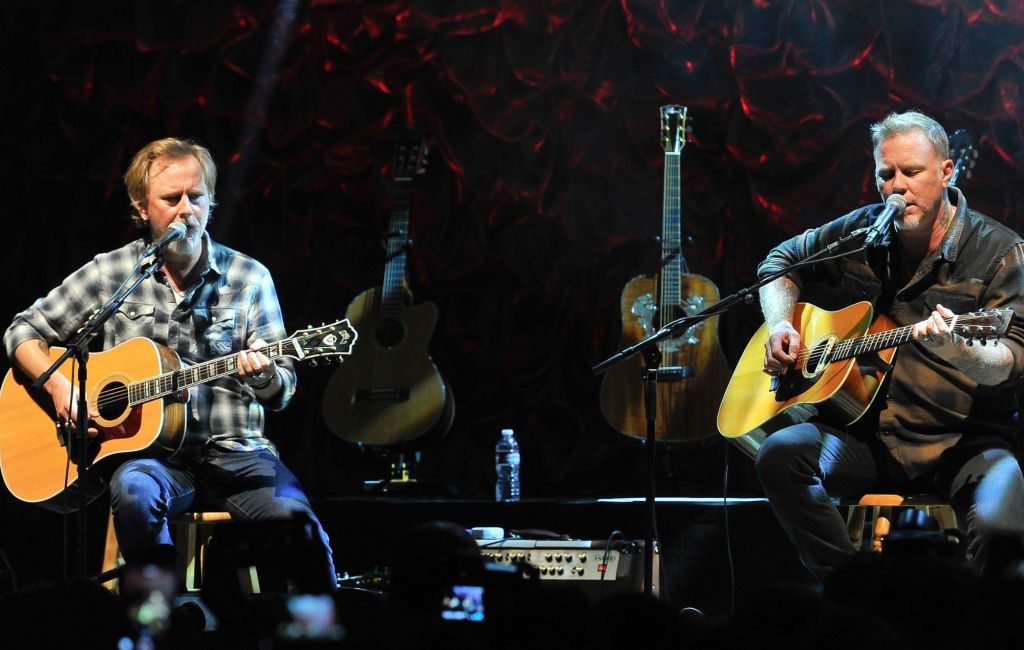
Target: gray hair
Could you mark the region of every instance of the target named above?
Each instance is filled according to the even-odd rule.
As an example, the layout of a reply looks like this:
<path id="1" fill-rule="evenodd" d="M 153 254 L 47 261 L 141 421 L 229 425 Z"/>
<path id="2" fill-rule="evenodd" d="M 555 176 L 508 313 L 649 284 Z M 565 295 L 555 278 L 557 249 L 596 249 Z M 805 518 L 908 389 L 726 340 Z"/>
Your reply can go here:
<path id="1" fill-rule="evenodd" d="M 949 141 L 945 129 L 934 119 L 918 111 L 912 110 L 902 113 L 891 113 L 881 121 L 874 124 L 870 127 L 873 147 L 876 151 L 881 142 L 896 135 L 911 132 L 916 130 L 923 132 L 933 146 L 940 159 L 945 161 L 949 156 Z"/>

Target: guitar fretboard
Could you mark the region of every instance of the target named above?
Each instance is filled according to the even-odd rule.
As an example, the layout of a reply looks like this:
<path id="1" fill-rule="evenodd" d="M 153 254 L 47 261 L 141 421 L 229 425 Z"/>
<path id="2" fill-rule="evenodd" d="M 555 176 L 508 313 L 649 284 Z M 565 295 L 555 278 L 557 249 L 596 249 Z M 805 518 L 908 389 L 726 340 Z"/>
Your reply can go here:
<path id="1" fill-rule="evenodd" d="M 908 343 L 913 340 L 913 324 L 874 333 L 861 337 L 848 339 L 838 342 L 829 350 L 820 344 L 808 353 L 804 367 L 817 365 L 821 361 L 823 353 L 828 355 L 827 362 L 840 361 L 894 347 Z M 991 310 L 987 312 L 980 312 L 943 318 L 943 321 L 952 332 L 970 340 L 977 339 L 985 340 L 995 338 L 1004 333 L 1009 324 L 1010 314 L 1007 310 Z M 996 321 L 1003 321 L 1003 325 L 998 325 Z"/>
<path id="2" fill-rule="evenodd" d="M 665 161 L 663 203 L 662 266 L 660 276 L 660 294 L 659 315 L 660 325 L 663 326 L 675 318 L 674 307 L 681 303 L 681 274 L 686 272 L 685 263 L 682 253 L 681 242 L 680 152 L 665 152 Z"/>
<path id="3" fill-rule="evenodd" d="M 913 340 L 913 326 L 905 326 L 872 334 L 857 338 L 845 340 L 835 345 L 830 356 L 830 360 L 837 361 L 848 359 L 859 355 L 871 353 L 905 344 Z M 956 317 L 945 319 L 947 325 L 955 321 Z"/>
<path id="4" fill-rule="evenodd" d="M 153 378 L 128 384 L 129 401 L 132 406 L 170 395 L 199 384 L 236 373 L 238 354 L 234 354 L 157 376 Z M 273 359 L 287 355 L 301 360 L 302 352 L 292 336 L 267 346 L 260 350 L 267 357 Z"/>
<path id="5" fill-rule="evenodd" d="M 404 309 L 404 288 L 410 212 L 410 201 L 412 178 L 405 176 L 396 176 L 394 180 L 394 203 L 387 235 L 387 261 L 383 280 L 381 314 L 383 318 L 398 318 Z"/>

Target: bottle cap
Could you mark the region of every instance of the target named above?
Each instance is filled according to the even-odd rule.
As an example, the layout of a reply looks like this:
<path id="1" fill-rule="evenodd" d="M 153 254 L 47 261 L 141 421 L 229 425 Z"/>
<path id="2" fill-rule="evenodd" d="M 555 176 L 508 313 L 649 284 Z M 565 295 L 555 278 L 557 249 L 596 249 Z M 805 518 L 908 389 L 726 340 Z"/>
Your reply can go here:
<path id="1" fill-rule="evenodd" d="M 514 433 L 513 429 L 507 428 L 501 430 L 501 435 L 504 436 L 510 436 L 514 435 Z"/>

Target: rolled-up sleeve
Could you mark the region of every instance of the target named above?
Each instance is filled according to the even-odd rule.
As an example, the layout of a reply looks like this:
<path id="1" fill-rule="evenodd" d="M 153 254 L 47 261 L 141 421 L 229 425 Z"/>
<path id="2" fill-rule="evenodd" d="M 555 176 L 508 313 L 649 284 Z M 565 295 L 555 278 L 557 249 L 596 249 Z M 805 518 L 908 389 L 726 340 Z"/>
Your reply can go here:
<path id="1" fill-rule="evenodd" d="M 264 270 L 260 275 L 249 311 L 248 321 L 249 325 L 249 336 L 246 343 L 249 347 L 259 338 L 271 344 L 288 336 L 284 324 L 282 311 L 276 289 L 269 271 Z M 290 401 L 297 388 L 297 374 L 294 368 L 294 361 L 287 357 L 278 357 L 275 361 L 278 367 L 278 373 L 283 389 L 273 393 L 272 397 L 264 398 L 260 392 L 256 392 L 257 398 L 264 407 L 275 411 L 284 409 Z"/>
<path id="2" fill-rule="evenodd" d="M 1007 332 L 1001 340 L 1010 351 L 1012 356 L 1012 368 L 1006 383 L 1019 384 L 1024 380 L 1024 297 L 1021 292 L 1024 291 L 1024 243 L 1017 242 L 999 261 L 996 270 L 990 281 L 983 297 L 983 303 L 986 308 L 1011 308 L 1014 314 Z"/>
<path id="3" fill-rule="evenodd" d="M 100 275 L 95 259 L 76 271 L 45 296 L 37 300 L 27 309 L 17 314 L 4 334 L 4 344 L 8 357 L 12 358 L 16 348 L 27 340 L 40 339 L 52 344 L 66 341 L 78 330 L 92 312 L 102 304 L 102 298 L 95 289 L 100 286 Z"/>

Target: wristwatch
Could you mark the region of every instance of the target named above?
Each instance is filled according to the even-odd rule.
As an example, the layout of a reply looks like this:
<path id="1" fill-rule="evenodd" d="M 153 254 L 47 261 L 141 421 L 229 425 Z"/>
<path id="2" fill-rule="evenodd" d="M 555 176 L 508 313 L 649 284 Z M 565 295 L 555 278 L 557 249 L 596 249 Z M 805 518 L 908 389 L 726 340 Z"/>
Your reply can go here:
<path id="1" fill-rule="evenodd" d="M 264 370 L 259 373 L 252 375 L 246 377 L 246 382 L 253 390 L 260 390 L 269 386 L 273 381 L 276 376 L 276 367 L 272 370 L 268 371 Z"/>

